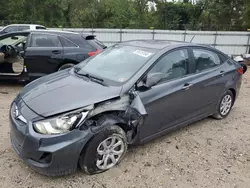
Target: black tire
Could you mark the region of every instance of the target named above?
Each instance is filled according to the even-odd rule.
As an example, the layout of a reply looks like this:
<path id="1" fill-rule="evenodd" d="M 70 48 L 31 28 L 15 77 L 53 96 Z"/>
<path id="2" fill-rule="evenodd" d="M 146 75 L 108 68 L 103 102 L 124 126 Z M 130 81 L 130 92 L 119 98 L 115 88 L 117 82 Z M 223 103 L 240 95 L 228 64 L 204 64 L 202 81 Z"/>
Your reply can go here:
<path id="1" fill-rule="evenodd" d="M 234 101 L 235 99 L 233 94 L 229 89 L 221 98 L 219 102 L 218 106 L 216 110 L 216 113 L 212 115 L 212 117 L 219 120 L 222 119 L 226 118 L 229 114 L 231 110 L 234 103 Z M 231 104 L 228 112 L 226 113 L 222 113 L 221 110 L 222 103 L 223 99 L 227 96 L 230 96 L 231 100 Z"/>
<path id="2" fill-rule="evenodd" d="M 94 137 L 87 145 L 80 155 L 79 164 L 82 170 L 86 173 L 91 175 L 94 174 L 101 173 L 110 169 L 105 169 L 105 170 L 98 168 L 96 164 L 98 159 L 100 156 L 97 151 L 99 144 L 106 140 L 108 138 L 112 136 L 118 137 L 123 143 L 124 145 L 124 151 L 116 164 L 116 165 L 120 163 L 122 159 L 125 155 L 127 150 L 127 139 L 126 134 L 122 128 L 116 125 L 112 125 L 102 130 L 97 134 Z"/>
<path id="3" fill-rule="evenodd" d="M 68 63 L 64 64 L 58 68 L 58 71 L 62 70 L 73 67 L 75 64 L 71 63 Z"/>

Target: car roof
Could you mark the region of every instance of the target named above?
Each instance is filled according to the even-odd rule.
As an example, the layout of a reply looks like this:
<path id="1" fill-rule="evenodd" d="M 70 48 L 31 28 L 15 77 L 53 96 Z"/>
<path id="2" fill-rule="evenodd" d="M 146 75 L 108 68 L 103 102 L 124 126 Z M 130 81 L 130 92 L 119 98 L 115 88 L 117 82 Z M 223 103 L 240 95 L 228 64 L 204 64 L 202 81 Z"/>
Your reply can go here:
<path id="1" fill-rule="evenodd" d="M 200 46 L 211 47 L 209 46 L 198 44 L 187 42 L 182 41 L 164 40 L 131 40 L 129 41 L 125 41 L 120 43 L 120 45 L 134 46 L 137 47 L 148 48 L 160 50 L 165 48 L 168 47 L 172 46 L 176 47 L 187 46 Z"/>
<path id="2" fill-rule="evenodd" d="M 6 25 L 6 27 L 9 26 L 17 26 L 28 25 L 32 26 L 30 25 L 35 26 L 42 26 L 44 25 L 34 24 L 9 24 L 11 25 Z"/>
<path id="3" fill-rule="evenodd" d="M 27 30 L 25 31 L 29 31 L 33 33 L 45 33 L 54 34 L 52 33 L 56 34 L 58 33 L 65 34 L 80 34 L 78 33 L 69 31 L 55 30 Z"/>
<path id="4" fill-rule="evenodd" d="M 26 29 L 28 30 L 18 31 L 10 32 L 6 34 L 3 35 L 15 34 L 13 33 L 17 34 L 21 33 L 19 34 L 28 33 L 41 33 L 56 34 L 60 33 L 63 34 L 72 34 L 79 35 L 79 33 L 67 31 L 53 30 L 34 30 Z M 83 33 L 83 36 L 90 36 L 88 35 L 84 35 Z"/>
<path id="5" fill-rule="evenodd" d="M 43 25 L 35 24 L 11 24 L 4 27 L 13 26 L 41 26 L 45 27 Z"/>

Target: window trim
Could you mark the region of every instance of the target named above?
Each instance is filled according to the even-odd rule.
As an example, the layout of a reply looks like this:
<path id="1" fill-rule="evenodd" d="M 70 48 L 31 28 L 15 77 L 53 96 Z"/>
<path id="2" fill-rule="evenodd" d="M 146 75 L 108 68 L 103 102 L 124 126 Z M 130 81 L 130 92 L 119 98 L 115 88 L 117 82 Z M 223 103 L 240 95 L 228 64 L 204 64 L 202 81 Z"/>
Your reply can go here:
<path id="1" fill-rule="evenodd" d="M 136 83 L 137 86 L 144 78 L 145 80 L 145 78 L 149 72 L 163 57 L 175 51 L 182 50 L 187 50 L 188 58 L 189 59 L 188 72 L 187 74 L 183 76 L 178 78 L 174 78 L 169 80 L 163 80 L 154 85 L 155 86 L 163 84 L 174 81 L 175 80 L 182 79 L 186 77 L 188 77 L 194 74 L 191 71 L 192 58 L 191 57 L 189 46 L 184 46 L 186 47 L 178 47 L 170 50 L 164 53 L 150 66 L 138 80 Z"/>
<path id="2" fill-rule="evenodd" d="M 214 70 L 224 65 L 228 59 L 224 58 L 227 60 L 223 61 L 222 55 L 223 57 L 223 54 L 219 52 L 217 52 L 217 51 L 206 47 L 198 46 L 191 46 L 190 49 L 190 54 L 192 57 L 191 66 L 192 64 L 191 68 L 191 72 L 194 74 L 198 74 L 211 71 L 212 70 Z M 203 70 L 199 72 L 196 72 L 195 63 L 195 58 L 193 50 L 194 50 L 197 49 L 209 51 L 216 54 L 219 58 L 221 62 L 221 64 L 207 69 Z"/>
<path id="3" fill-rule="evenodd" d="M 78 45 L 65 37 L 61 35 L 58 35 L 60 42 L 63 48 L 79 48 L 79 45 Z M 63 46 L 61 39 L 62 38 L 63 38 L 68 41 L 74 45 L 76 46 L 74 47 L 69 47 L 65 46 L 67 47 Z"/>
<path id="4" fill-rule="evenodd" d="M 59 35 L 55 34 L 47 33 L 33 32 L 32 34 L 31 32 L 29 43 L 27 46 L 27 47 L 32 48 L 63 48 L 63 46 L 60 40 Z M 61 46 L 44 47 L 34 46 L 31 45 L 33 41 L 33 35 L 37 35 L 35 34 L 42 35 L 47 35 L 56 36 L 58 38 L 59 42 L 61 45 Z"/>

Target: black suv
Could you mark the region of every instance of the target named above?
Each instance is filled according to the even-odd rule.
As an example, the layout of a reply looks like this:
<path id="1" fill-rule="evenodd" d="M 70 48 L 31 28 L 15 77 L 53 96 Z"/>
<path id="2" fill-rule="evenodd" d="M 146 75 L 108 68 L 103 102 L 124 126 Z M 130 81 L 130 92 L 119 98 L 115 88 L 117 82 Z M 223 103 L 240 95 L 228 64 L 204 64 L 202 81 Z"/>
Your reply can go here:
<path id="1" fill-rule="evenodd" d="M 0 36 L 0 79 L 32 80 L 45 75 L 61 70 L 71 67 L 87 58 L 96 54 L 103 50 L 106 46 L 96 39 L 95 36 L 78 33 L 61 31 L 43 30 L 30 31 L 13 32 Z"/>

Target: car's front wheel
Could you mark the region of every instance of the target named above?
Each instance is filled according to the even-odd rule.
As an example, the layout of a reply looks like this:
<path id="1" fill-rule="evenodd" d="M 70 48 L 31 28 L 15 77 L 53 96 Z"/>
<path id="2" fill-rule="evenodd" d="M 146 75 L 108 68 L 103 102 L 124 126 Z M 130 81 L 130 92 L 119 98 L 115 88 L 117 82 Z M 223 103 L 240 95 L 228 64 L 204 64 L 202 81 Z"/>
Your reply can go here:
<path id="1" fill-rule="evenodd" d="M 96 135 L 94 137 L 88 144 L 86 148 L 82 153 L 80 157 L 79 163 L 82 170 L 89 174 L 93 174 L 100 173 L 106 171 L 115 166 L 119 163 L 124 156 L 127 150 L 127 141 L 126 134 L 122 128 L 116 125 L 114 125 L 104 129 Z"/>
<path id="2" fill-rule="evenodd" d="M 234 103 L 234 96 L 233 94 L 229 89 L 222 97 L 220 100 L 216 113 L 212 116 L 216 119 L 221 119 L 226 118 L 229 114 L 231 110 Z"/>

